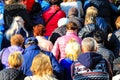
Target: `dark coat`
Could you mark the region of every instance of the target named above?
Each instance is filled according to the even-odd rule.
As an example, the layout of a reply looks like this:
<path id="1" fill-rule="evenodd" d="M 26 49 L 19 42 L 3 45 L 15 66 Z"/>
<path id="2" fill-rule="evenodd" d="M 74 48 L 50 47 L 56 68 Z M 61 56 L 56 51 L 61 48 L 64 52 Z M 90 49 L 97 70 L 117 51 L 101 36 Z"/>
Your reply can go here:
<path id="1" fill-rule="evenodd" d="M 5 5 L 4 10 L 4 16 L 5 26 L 5 30 L 7 30 L 10 26 L 13 20 L 13 17 L 17 16 L 21 16 L 25 22 L 25 28 L 28 30 L 32 30 L 32 25 L 33 27 L 32 21 L 31 21 L 27 11 L 24 5 L 18 3 L 14 3 L 14 4 Z"/>
<path id="2" fill-rule="evenodd" d="M 95 31 L 99 29 L 95 24 L 90 24 L 86 25 L 78 32 L 78 36 L 83 39 L 83 38 L 88 37 L 92 37 L 94 32 Z"/>
<path id="3" fill-rule="evenodd" d="M 0 72 L 0 80 L 24 80 L 24 79 L 26 76 L 20 71 L 14 68 L 7 68 L 9 69 L 5 69 L 1 71 Z"/>

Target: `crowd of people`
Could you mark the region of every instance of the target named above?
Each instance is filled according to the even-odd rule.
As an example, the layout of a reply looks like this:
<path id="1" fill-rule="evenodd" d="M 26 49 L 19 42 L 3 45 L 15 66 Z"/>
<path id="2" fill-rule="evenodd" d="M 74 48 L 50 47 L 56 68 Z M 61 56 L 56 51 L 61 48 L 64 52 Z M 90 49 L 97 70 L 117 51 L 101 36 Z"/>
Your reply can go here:
<path id="1" fill-rule="evenodd" d="M 0 0 L 0 80 L 119 80 L 120 78 L 120 0 Z"/>

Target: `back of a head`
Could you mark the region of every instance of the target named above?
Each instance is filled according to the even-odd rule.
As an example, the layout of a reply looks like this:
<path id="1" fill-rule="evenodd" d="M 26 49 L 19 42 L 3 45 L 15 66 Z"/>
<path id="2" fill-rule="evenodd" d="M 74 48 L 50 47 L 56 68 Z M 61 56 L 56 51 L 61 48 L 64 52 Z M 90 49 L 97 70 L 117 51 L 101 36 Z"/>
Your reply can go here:
<path id="1" fill-rule="evenodd" d="M 98 43 L 102 43 L 106 41 L 107 37 L 103 31 L 102 30 L 98 30 L 93 33 L 93 37 L 96 41 Z"/>
<path id="2" fill-rule="evenodd" d="M 72 15 L 78 17 L 78 9 L 74 7 L 71 7 L 68 12 L 68 17 Z"/>
<path id="3" fill-rule="evenodd" d="M 34 37 L 30 37 L 26 39 L 24 44 L 26 48 L 31 45 L 38 45 L 38 40 Z"/>
<path id="4" fill-rule="evenodd" d="M 115 22 L 116 28 L 119 29 L 120 29 L 120 16 L 118 16 Z"/>
<path id="5" fill-rule="evenodd" d="M 71 38 L 66 45 L 65 49 L 66 57 L 74 61 L 76 61 L 78 57 L 78 56 L 81 52 L 81 48 L 79 43 L 75 40 Z"/>
<path id="6" fill-rule="evenodd" d="M 48 56 L 43 53 L 39 53 L 38 55 L 34 57 L 33 62 L 32 60 L 31 70 L 34 76 L 35 75 L 43 76 L 46 75 L 51 75 L 52 77 L 53 74 L 52 67 L 49 56 Z"/>
<path id="7" fill-rule="evenodd" d="M 70 21 L 66 26 L 67 30 L 78 30 L 78 27 L 76 23 Z"/>
<path id="8" fill-rule="evenodd" d="M 11 45 L 22 46 L 24 41 L 24 40 L 23 36 L 19 34 L 16 34 L 12 36 L 10 40 L 11 44 Z"/>
<path id="9" fill-rule="evenodd" d="M 42 24 L 38 24 L 33 27 L 33 32 L 34 36 L 43 36 L 45 32 L 45 28 Z"/>
<path id="10" fill-rule="evenodd" d="M 23 60 L 22 53 L 18 52 L 14 52 L 10 54 L 8 58 L 8 62 L 10 67 L 19 68 L 22 64 Z"/>
<path id="11" fill-rule="evenodd" d="M 94 51 L 92 52 L 96 51 L 97 47 L 97 44 L 95 40 L 93 39 L 95 38 L 89 37 L 85 38 L 82 40 L 82 48 L 83 52 L 89 52 Z"/>
<path id="12" fill-rule="evenodd" d="M 97 8 L 93 7 L 95 6 L 91 6 L 87 8 L 85 18 L 85 24 L 95 23 L 97 15 L 98 15 L 98 11 Z"/>
<path id="13" fill-rule="evenodd" d="M 13 4 L 21 1 L 19 0 L 5 0 L 5 2 L 4 0 L 5 4 Z"/>
<path id="14" fill-rule="evenodd" d="M 76 1 L 78 0 L 63 0 L 63 2 L 71 2 Z"/>

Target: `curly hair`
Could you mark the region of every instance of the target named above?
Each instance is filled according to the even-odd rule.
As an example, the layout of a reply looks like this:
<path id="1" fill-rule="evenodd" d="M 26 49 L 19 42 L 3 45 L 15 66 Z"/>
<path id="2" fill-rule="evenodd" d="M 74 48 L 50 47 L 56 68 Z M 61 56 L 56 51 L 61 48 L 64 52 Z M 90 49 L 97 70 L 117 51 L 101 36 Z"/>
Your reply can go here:
<path id="1" fill-rule="evenodd" d="M 45 27 L 41 24 L 39 24 L 33 27 L 33 32 L 34 36 L 43 36 L 45 32 Z"/>

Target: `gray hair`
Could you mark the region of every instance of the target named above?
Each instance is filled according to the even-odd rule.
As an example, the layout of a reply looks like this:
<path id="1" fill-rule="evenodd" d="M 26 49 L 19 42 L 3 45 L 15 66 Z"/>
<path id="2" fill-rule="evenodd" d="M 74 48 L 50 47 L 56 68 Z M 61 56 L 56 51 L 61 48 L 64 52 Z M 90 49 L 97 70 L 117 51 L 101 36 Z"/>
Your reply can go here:
<path id="1" fill-rule="evenodd" d="M 82 48 L 87 50 L 88 51 L 95 51 L 97 47 L 97 43 L 95 39 L 91 37 L 86 37 L 88 38 L 84 38 L 82 41 Z"/>

